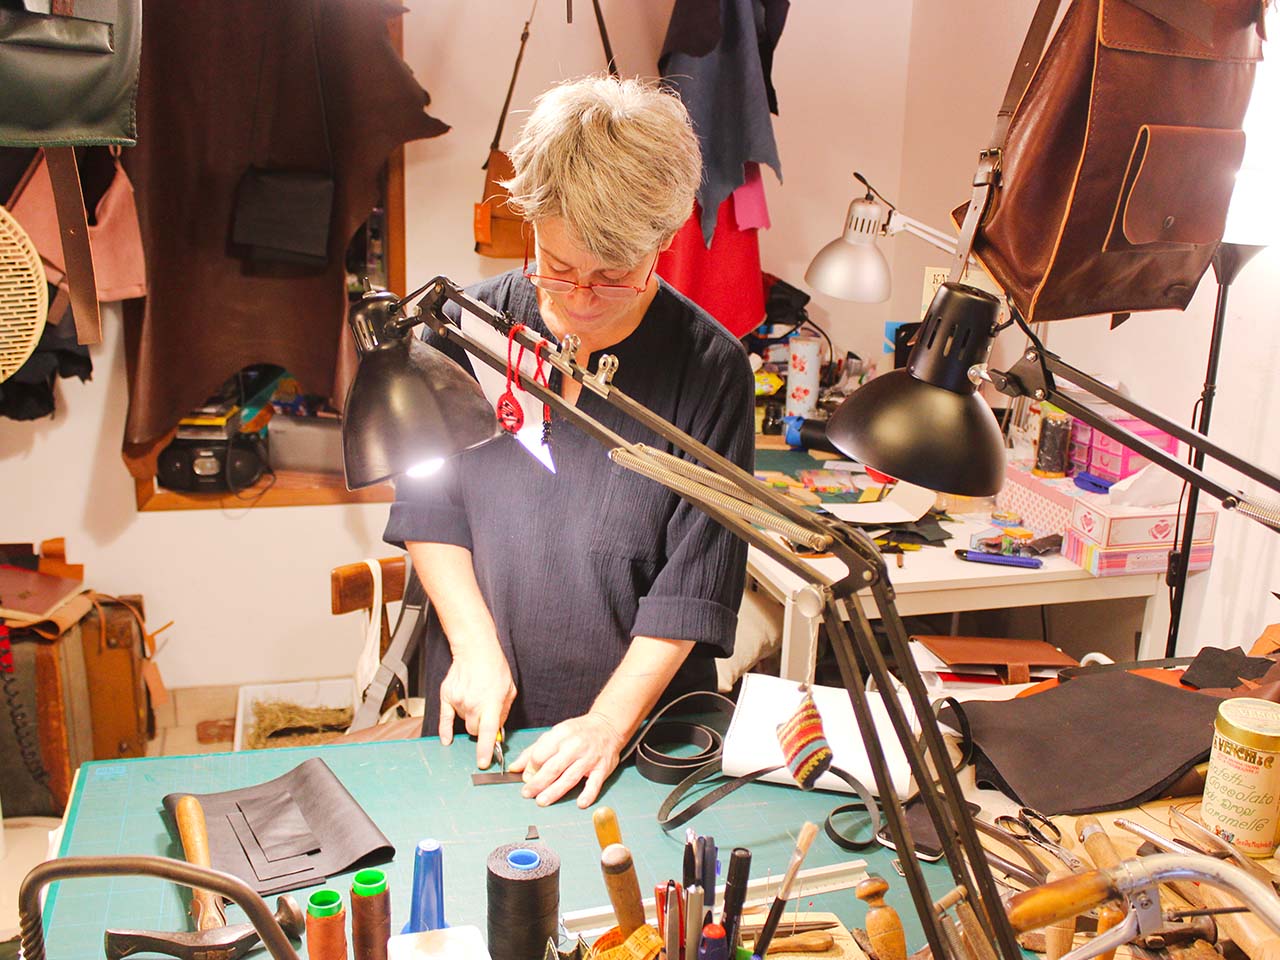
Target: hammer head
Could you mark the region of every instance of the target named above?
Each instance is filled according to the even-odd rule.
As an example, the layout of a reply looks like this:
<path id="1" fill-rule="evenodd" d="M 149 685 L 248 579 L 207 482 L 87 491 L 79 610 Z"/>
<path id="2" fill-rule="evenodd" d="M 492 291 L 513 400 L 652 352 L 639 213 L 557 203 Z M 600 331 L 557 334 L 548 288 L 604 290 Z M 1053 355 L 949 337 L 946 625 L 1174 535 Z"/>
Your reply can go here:
<path id="1" fill-rule="evenodd" d="M 172 932 L 133 930 L 106 930 L 104 943 L 107 960 L 118 960 L 138 954 L 151 953 L 187 960 L 237 960 L 259 943 L 260 938 L 255 926 L 246 923 L 213 928 L 208 930 Z M 274 918 L 290 939 L 300 940 L 305 928 L 305 919 L 297 902 L 290 896 L 280 896 Z"/>

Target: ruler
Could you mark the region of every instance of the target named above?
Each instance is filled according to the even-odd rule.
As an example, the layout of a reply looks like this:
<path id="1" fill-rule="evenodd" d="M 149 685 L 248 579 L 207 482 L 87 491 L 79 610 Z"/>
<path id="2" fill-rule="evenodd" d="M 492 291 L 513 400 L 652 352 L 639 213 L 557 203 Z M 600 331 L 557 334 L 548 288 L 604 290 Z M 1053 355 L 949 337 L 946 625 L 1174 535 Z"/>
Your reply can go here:
<path id="1" fill-rule="evenodd" d="M 850 889 L 867 877 L 866 860 L 852 860 L 837 864 L 803 869 L 798 872 L 793 887 L 794 899 Z M 602 906 L 569 912 L 562 916 L 562 928 L 570 936 L 582 936 L 589 939 L 617 925 L 612 906 Z M 773 903 L 777 896 L 785 874 L 779 874 L 749 880 L 743 908 Z M 647 921 L 653 924 L 656 920 L 655 901 L 652 897 L 643 901 Z M 717 903 L 723 903 L 724 886 L 717 886 Z"/>

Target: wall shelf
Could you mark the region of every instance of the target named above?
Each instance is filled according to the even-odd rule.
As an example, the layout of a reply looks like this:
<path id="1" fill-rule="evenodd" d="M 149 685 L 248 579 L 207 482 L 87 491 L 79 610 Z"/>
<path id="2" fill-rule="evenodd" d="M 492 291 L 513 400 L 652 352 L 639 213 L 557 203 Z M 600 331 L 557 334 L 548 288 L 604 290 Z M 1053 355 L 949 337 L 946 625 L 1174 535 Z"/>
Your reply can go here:
<path id="1" fill-rule="evenodd" d="M 136 504 L 139 512 L 211 509 L 215 510 L 291 506 L 312 506 L 357 503 L 391 503 L 394 499 L 394 487 L 390 482 L 354 491 L 347 490 L 340 474 L 318 474 L 278 470 L 273 484 L 269 475 L 237 494 L 223 493 L 187 493 L 172 491 L 158 486 L 154 479 L 135 479 Z"/>

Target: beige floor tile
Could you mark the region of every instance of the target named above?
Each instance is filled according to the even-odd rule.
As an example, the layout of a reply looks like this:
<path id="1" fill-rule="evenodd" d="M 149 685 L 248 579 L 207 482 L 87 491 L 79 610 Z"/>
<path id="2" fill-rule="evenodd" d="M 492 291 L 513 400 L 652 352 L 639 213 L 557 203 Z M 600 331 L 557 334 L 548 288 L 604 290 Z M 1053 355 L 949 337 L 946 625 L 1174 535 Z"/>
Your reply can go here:
<path id="1" fill-rule="evenodd" d="M 179 687 L 171 692 L 175 703 L 175 726 L 193 727 L 200 721 L 222 719 L 235 716 L 238 690 L 236 686 Z"/>
<path id="2" fill-rule="evenodd" d="M 225 752 L 230 750 L 230 744 L 225 742 L 209 744 L 203 744 L 198 741 L 195 725 L 170 728 L 164 732 L 164 740 L 160 755 L 167 756 L 173 756 Z"/>
<path id="3" fill-rule="evenodd" d="M 169 690 L 170 695 L 167 703 L 161 706 L 153 706 L 157 733 L 160 729 L 176 726 L 176 698 L 173 691 Z"/>

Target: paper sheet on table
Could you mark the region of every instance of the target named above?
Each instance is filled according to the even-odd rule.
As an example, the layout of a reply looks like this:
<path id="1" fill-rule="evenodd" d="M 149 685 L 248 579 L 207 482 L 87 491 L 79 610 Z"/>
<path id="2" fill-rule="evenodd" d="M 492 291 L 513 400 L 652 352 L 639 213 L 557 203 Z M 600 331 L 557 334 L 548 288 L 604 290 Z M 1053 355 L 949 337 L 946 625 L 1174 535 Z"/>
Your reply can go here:
<path id="1" fill-rule="evenodd" d="M 795 785 L 777 737 L 777 727 L 792 716 L 801 701 L 798 682 L 762 674 L 744 675 L 736 708 L 723 744 L 722 771 L 729 776 L 740 776 L 777 764 L 783 768 L 763 777 L 766 782 Z M 824 731 L 833 753 L 833 763 L 852 775 L 874 793 L 879 793 L 848 694 L 843 688 L 811 686 L 815 703 L 822 718 Z M 906 757 L 893 729 L 879 693 L 868 694 L 877 737 L 884 750 L 894 788 L 899 797 L 905 797 L 909 791 L 910 771 Z M 817 782 L 817 789 L 852 792 L 848 785 L 830 773 L 825 773 Z M 918 734 L 918 725 L 906 694 L 901 692 L 901 702 Z"/>
<path id="2" fill-rule="evenodd" d="M 543 444 L 543 415 L 541 402 L 517 386 L 513 386 L 513 391 L 523 411 L 524 422 L 516 437 L 523 447 L 540 463 L 552 473 L 556 473 L 550 446 Z M 507 356 L 507 339 L 487 323 L 463 311 L 460 325 L 464 332 L 500 356 Z M 495 370 L 473 356 L 470 361 L 486 399 L 496 408 L 498 400 L 507 391 L 505 374 Z M 536 371 L 536 361 L 532 351 L 526 350 L 518 367 L 531 379 Z M 519 355 L 519 347 L 515 346 L 512 353 L 512 363 Z M 544 370 L 549 373 L 551 368 L 544 366 Z"/>
<path id="3" fill-rule="evenodd" d="M 824 504 L 824 509 L 841 520 L 861 524 L 881 524 L 913 522 L 924 516 L 934 506 L 937 496 L 935 491 L 899 481 L 882 501 L 846 504 L 834 503 Z"/>

